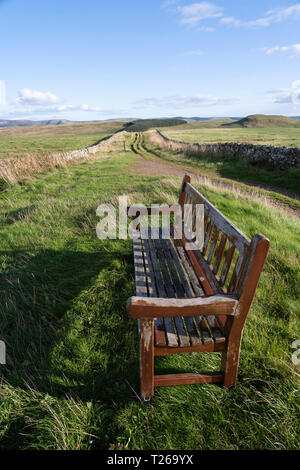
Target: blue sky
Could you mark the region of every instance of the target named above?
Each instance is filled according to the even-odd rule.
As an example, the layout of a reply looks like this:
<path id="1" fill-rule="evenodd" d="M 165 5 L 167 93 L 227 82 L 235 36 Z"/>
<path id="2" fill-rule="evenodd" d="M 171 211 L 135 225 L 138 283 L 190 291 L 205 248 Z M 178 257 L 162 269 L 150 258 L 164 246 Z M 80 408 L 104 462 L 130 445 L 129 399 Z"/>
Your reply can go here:
<path id="1" fill-rule="evenodd" d="M 0 74 L 0 119 L 37 119 L 60 118 L 84 120 L 124 117 L 197 116 L 240 116 L 257 113 L 300 115 L 300 2 L 283 0 L 233 0 L 205 2 L 194 0 L 112 0 L 108 2 L 95 0 L 0 0 L 0 27 L 1 49 Z"/>

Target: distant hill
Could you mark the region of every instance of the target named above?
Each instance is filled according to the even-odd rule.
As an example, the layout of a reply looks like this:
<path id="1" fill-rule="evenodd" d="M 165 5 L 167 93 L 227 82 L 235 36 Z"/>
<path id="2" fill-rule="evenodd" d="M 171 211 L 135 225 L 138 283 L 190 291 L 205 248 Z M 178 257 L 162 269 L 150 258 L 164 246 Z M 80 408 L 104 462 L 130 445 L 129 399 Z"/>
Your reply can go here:
<path id="1" fill-rule="evenodd" d="M 181 120 L 201 122 L 204 121 L 216 121 L 223 120 L 234 121 L 239 120 L 242 118 L 240 117 L 199 117 L 186 117 L 179 116 L 174 118 L 175 119 L 181 119 Z"/>
<path id="2" fill-rule="evenodd" d="M 231 118 L 225 118 L 219 117 L 221 118 L 212 118 L 208 120 L 202 121 L 197 121 L 199 128 L 216 128 L 221 127 L 226 124 L 230 124 L 236 122 Z"/>
<path id="3" fill-rule="evenodd" d="M 289 128 L 296 127 L 300 127 L 300 122 L 296 119 L 284 116 L 278 115 L 269 115 L 257 114 L 255 115 L 251 115 L 237 121 L 231 123 L 227 123 L 223 124 L 223 127 L 229 127 L 260 128 L 269 128 L 284 127 Z"/>
<path id="4" fill-rule="evenodd" d="M 186 124 L 186 121 L 180 119 L 172 118 L 170 119 L 140 119 L 130 122 L 126 123 L 124 126 L 125 130 L 129 132 L 142 132 L 155 127 L 166 127 L 175 126 L 183 124 Z"/>
<path id="5" fill-rule="evenodd" d="M 36 121 L 30 120 L 0 120 L 0 127 L 26 127 L 30 126 L 31 127 L 38 126 L 59 125 L 66 124 L 74 122 L 72 121 L 60 119 L 55 119 L 53 120 Z"/>

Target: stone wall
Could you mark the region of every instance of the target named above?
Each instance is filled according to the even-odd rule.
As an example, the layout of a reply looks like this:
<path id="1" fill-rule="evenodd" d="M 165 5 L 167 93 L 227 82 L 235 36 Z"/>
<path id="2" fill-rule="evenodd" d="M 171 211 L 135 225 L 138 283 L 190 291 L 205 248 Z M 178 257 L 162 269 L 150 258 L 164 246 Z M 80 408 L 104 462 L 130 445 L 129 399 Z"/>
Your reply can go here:
<path id="1" fill-rule="evenodd" d="M 221 156 L 225 158 L 232 158 L 245 159 L 254 162 L 258 162 L 271 169 L 276 170 L 285 171 L 298 168 L 300 167 L 300 148 L 274 147 L 275 146 L 257 145 L 231 142 L 227 143 L 206 144 L 202 143 L 188 143 L 170 139 L 163 135 L 159 130 L 147 132 L 153 144 L 174 152 L 182 152 L 190 154 L 210 156 L 213 157 Z"/>
<path id="2" fill-rule="evenodd" d="M 100 142 L 99 144 L 89 147 L 77 150 L 67 152 L 38 156 L 40 155 L 28 155 L 17 158 L 6 158 L 0 159 L 0 179 L 9 182 L 17 182 L 33 174 L 43 172 L 55 167 L 69 166 L 78 162 L 90 159 L 97 153 L 102 152 L 109 152 L 117 142 L 124 140 L 126 132 L 122 131 L 115 134 L 109 138 Z"/>

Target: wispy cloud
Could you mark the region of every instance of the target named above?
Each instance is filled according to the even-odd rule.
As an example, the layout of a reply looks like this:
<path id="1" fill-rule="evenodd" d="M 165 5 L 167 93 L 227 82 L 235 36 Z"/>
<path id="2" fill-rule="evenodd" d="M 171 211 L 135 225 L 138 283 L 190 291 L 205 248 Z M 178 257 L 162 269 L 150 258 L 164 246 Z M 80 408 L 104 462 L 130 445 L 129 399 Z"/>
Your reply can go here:
<path id="1" fill-rule="evenodd" d="M 299 3 L 286 8 L 278 8 L 268 11 L 265 16 L 252 21 L 248 21 L 247 24 L 250 26 L 260 26 L 265 27 L 269 26 L 273 23 L 279 23 L 289 18 L 296 19 L 300 18 L 300 5 Z"/>
<path id="2" fill-rule="evenodd" d="M 295 108 L 296 107 L 300 104 L 300 80 L 296 80 L 291 84 L 290 88 L 286 88 L 274 90 L 271 90 L 267 93 L 273 94 L 274 96 L 274 103 L 277 104 L 293 104 Z"/>
<path id="3" fill-rule="evenodd" d="M 161 8 L 167 8 L 172 7 L 177 4 L 180 3 L 180 0 L 166 0 L 162 3 Z"/>
<path id="4" fill-rule="evenodd" d="M 213 95 L 203 94 L 199 94 L 195 95 L 185 96 L 176 95 L 164 97 L 159 97 L 142 99 L 135 102 L 136 108 L 158 107 L 162 107 L 171 109 L 181 109 L 195 107 L 208 107 L 218 105 L 227 105 L 235 103 L 240 100 L 233 98 L 219 98 Z"/>
<path id="5" fill-rule="evenodd" d="M 94 106 L 90 106 L 86 104 L 76 105 L 64 104 L 62 99 L 57 96 L 53 93 L 49 91 L 43 92 L 36 90 L 32 90 L 27 88 L 23 88 L 18 92 L 18 96 L 13 102 L 18 105 L 19 111 L 24 112 L 30 113 L 34 111 L 40 114 L 55 113 L 59 113 L 75 111 L 98 112 L 102 111 L 102 108 Z"/>
<path id="6" fill-rule="evenodd" d="M 242 24 L 241 20 L 239 20 L 231 16 L 229 17 L 225 17 L 225 16 L 220 19 L 220 23 L 226 25 L 231 25 L 238 26 Z"/>
<path id="7" fill-rule="evenodd" d="M 177 10 L 180 16 L 180 23 L 193 26 L 206 19 L 219 18 L 223 16 L 222 12 L 223 8 L 220 7 L 208 2 L 202 2 L 200 3 L 196 3 L 189 5 L 178 7 Z"/>
<path id="8" fill-rule="evenodd" d="M 16 103 L 22 105 L 40 106 L 51 105 L 56 104 L 61 102 L 61 99 L 59 98 L 50 91 L 44 92 L 33 90 L 27 88 L 23 88 L 18 92 L 18 96 L 15 100 Z"/>
<path id="9" fill-rule="evenodd" d="M 271 47 L 268 48 L 266 47 L 262 49 L 265 53 L 267 55 L 271 55 L 276 52 L 283 53 L 290 53 L 292 58 L 297 56 L 300 57 L 300 44 L 292 44 L 294 45 L 286 46 L 278 46 L 278 45 Z"/>
<path id="10" fill-rule="evenodd" d="M 278 8 L 267 11 L 265 15 L 259 18 L 253 20 L 247 19 L 242 19 L 227 15 L 224 14 L 224 8 L 213 3 L 209 2 L 202 2 L 198 3 L 193 3 L 189 5 L 181 6 L 176 6 L 175 11 L 179 16 L 179 20 L 181 24 L 193 27 L 198 26 L 207 20 L 215 20 L 216 24 L 220 24 L 226 26 L 230 26 L 252 28 L 267 27 L 273 24 L 279 23 L 289 19 L 292 20 L 296 20 L 300 18 L 300 3 L 298 3 L 286 8 Z M 199 30 L 205 31 L 213 29 L 205 26 L 202 26 Z M 172 5 L 170 2 L 169 4 L 170 8 Z"/>

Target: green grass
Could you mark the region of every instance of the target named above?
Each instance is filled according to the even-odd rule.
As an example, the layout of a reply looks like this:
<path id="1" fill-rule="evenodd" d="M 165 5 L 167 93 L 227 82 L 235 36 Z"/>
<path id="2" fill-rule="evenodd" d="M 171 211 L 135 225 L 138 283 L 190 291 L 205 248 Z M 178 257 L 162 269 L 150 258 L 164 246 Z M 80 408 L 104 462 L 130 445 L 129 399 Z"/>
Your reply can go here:
<path id="1" fill-rule="evenodd" d="M 282 128 L 286 127 L 293 128 L 300 128 L 300 121 L 296 119 L 280 115 L 269 115 L 258 114 L 254 115 L 251 115 L 237 121 L 230 123 L 224 124 L 229 127 L 266 128 L 277 128 L 282 127 Z"/>
<path id="2" fill-rule="evenodd" d="M 142 132 L 152 128 L 163 126 L 164 127 L 172 127 L 184 124 L 186 123 L 186 121 L 177 119 L 139 119 L 125 124 L 125 130 L 129 132 Z"/>
<path id="3" fill-rule="evenodd" d="M 159 157 L 171 163 L 183 165 L 187 164 L 202 174 L 212 177 L 220 177 L 234 180 L 238 182 L 251 183 L 266 186 L 273 187 L 276 192 L 276 188 L 294 193 L 300 195 L 300 169 L 297 169 L 284 172 L 278 172 L 266 169 L 245 160 L 239 160 L 234 157 L 231 159 L 227 157 L 217 156 L 212 157 L 203 155 L 176 153 L 169 153 L 154 146 L 149 142 L 149 138 L 145 137 L 144 144 L 145 148 Z M 292 204 L 298 207 L 298 203 L 295 199 Z M 164 132 L 164 134 L 169 136 L 169 132 Z"/>
<path id="4" fill-rule="evenodd" d="M 180 140 L 186 142 L 200 142 L 207 143 L 230 142 L 234 142 L 249 143 L 263 145 L 283 146 L 292 147 L 300 147 L 300 128 L 286 128 L 282 127 L 274 128 L 242 128 L 226 127 L 204 128 L 197 123 L 192 125 L 189 123 L 180 127 L 172 128 L 161 128 L 162 132 L 168 137 L 176 140 Z"/>
<path id="5" fill-rule="evenodd" d="M 86 134 L 81 135 L 50 136 L 30 137 L 0 137 L 0 158 L 4 158 L 17 157 L 28 154 L 40 155 L 52 153 L 65 152 L 75 150 L 94 145 L 104 138 L 109 136 L 109 134 Z"/>
<path id="6" fill-rule="evenodd" d="M 21 127 L 23 126 L 5 127 L 0 127 L 0 137 L 30 137 L 53 136 L 75 135 L 82 134 L 112 134 L 124 127 L 124 122 L 116 121 L 90 121 L 86 122 L 76 122 L 67 124 L 55 125 L 35 126 Z"/>
<path id="7" fill-rule="evenodd" d="M 200 190 L 249 236 L 261 232 L 271 239 L 271 249 L 244 332 L 238 386 L 231 392 L 213 385 L 198 385 L 157 389 L 152 403 L 142 404 L 137 397 L 139 386 L 138 336 L 136 322 L 128 318 L 125 308 L 126 299 L 135 293 L 132 250 L 130 240 L 102 241 L 96 238 L 95 229 L 98 219 L 94 213 L 100 202 L 117 202 L 117 195 L 128 194 L 131 202 L 157 203 L 177 201 L 180 179 L 134 175 L 127 172 L 137 156 L 130 152 L 122 153 L 121 147 L 104 157 L 63 169 L 56 169 L 18 185 L 12 185 L 0 194 L 1 234 L 0 267 L 0 332 L 7 345 L 8 364 L 1 367 L 2 381 L 0 391 L 0 449 L 8 449 L 152 449 L 298 449 L 300 444 L 299 431 L 300 418 L 298 369 L 291 362 L 291 343 L 299 338 L 300 324 L 299 305 L 300 267 L 299 258 L 300 226 L 297 220 L 253 201 L 248 201 L 227 192 L 202 186 Z M 211 370 L 220 360 L 217 354 L 195 353 L 156 359 L 156 372 Z"/>

